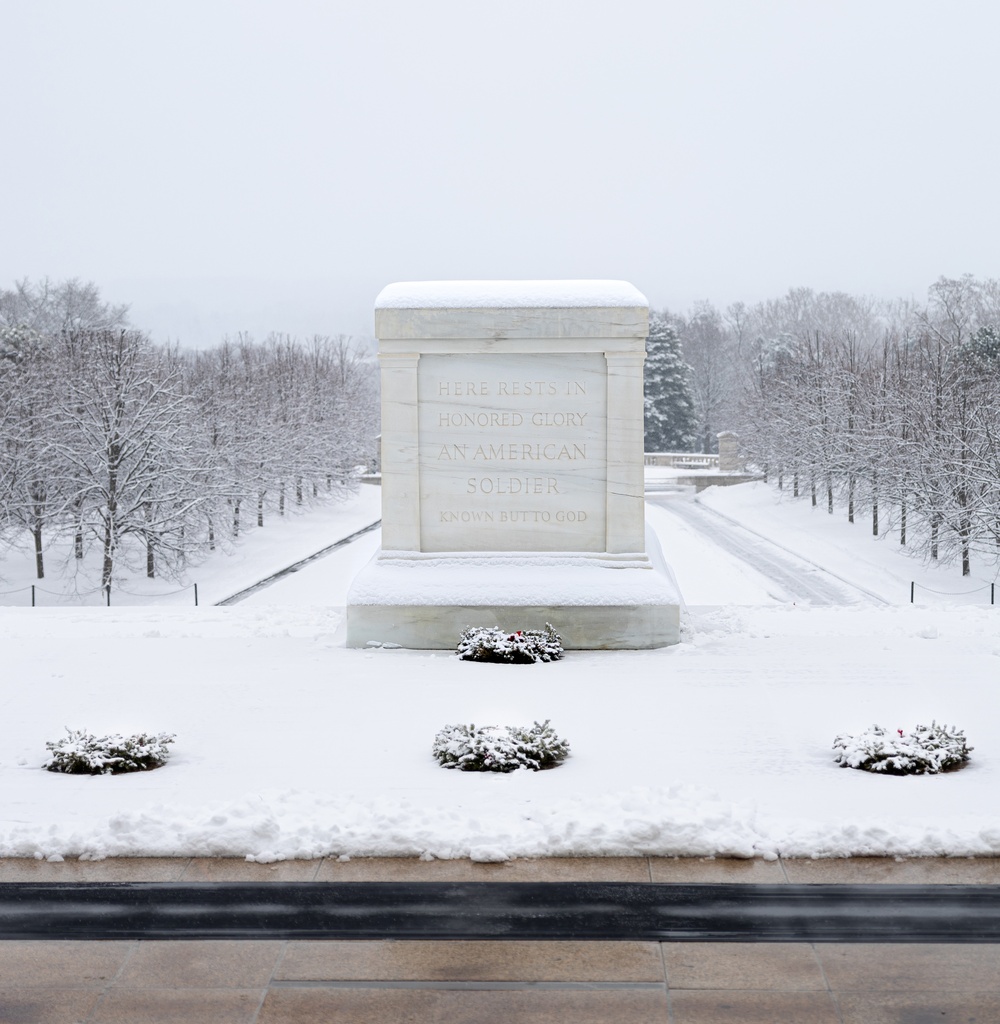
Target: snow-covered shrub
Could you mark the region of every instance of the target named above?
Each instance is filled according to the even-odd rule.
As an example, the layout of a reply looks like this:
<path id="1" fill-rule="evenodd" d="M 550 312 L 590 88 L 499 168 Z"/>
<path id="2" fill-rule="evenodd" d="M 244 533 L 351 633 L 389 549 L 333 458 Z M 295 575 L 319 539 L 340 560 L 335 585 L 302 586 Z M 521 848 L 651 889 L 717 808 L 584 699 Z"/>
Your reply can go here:
<path id="1" fill-rule="evenodd" d="M 468 771 L 511 772 L 523 767 L 535 771 L 556 767 L 569 755 L 569 744 L 556 735 L 548 720 L 543 723 L 535 722 L 532 727 L 453 725 L 443 728 L 434 739 L 433 756 L 444 767 Z"/>
<path id="2" fill-rule="evenodd" d="M 836 737 L 833 747 L 838 765 L 867 771 L 896 775 L 925 774 L 938 773 L 968 762 L 971 750 L 962 731 L 955 728 L 936 724 L 933 720 L 930 726 L 917 725 L 907 736 L 902 729 L 888 730 L 876 725 L 855 736 L 847 735 Z"/>
<path id="3" fill-rule="evenodd" d="M 526 664 L 540 661 L 545 662 L 557 660 L 564 654 L 560 636 L 550 624 L 546 623 L 544 630 L 520 630 L 508 633 L 496 627 L 467 627 L 461 635 L 457 649 L 458 657 L 465 660 Z"/>
<path id="4" fill-rule="evenodd" d="M 41 766 L 49 771 L 76 774 L 117 774 L 155 769 L 163 765 L 168 757 L 167 745 L 175 741 L 175 736 L 163 733 L 125 736 L 119 734 L 97 737 L 83 730 L 71 730 L 67 728 L 67 736 L 57 741 L 45 743 L 52 756 Z"/>

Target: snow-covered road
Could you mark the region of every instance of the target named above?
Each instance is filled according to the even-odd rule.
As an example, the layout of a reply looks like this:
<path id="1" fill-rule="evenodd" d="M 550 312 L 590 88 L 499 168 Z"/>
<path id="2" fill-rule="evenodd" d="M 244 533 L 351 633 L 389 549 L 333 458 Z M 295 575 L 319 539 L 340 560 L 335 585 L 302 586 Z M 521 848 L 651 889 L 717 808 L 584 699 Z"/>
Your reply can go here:
<path id="1" fill-rule="evenodd" d="M 768 595 L 779 602 L 789 601 L 817 606 L 855 605 L 861 603 L 883 603 L 878 598 L 832 575 L 820 567 L 798 557 L 715 512 L 696 503 L 690 493 L 682 491 L 651 491 L 646 494 L 647 503 L 658 506 L 715 545 L 724 553 L 745 563 L 770 582 Z"/>
<path id="2" fill-rule="evenodd" d="M 236 604 L 300 571 L 307 566 L 334 553 L 343 548 L 358 541 L 379 527 L 381 520 L 377 520 L 326 546 L 320 550 L 281 569 L 263 578 L 220 601 L 215 603 L 219 606 L 226 606 Z"/>

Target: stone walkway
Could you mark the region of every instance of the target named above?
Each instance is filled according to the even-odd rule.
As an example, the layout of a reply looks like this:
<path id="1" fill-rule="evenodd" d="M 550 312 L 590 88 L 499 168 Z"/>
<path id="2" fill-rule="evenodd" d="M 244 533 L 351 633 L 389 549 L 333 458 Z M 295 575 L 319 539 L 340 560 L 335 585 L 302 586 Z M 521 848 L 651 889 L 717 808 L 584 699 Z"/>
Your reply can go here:
<path id="1" fill-rule="evenodd" d="M 384 1024 L 430 1022 L 550 1024 L 731 1024 L 992 1024 L 1000 1019 L 1000 945 L 589 942 L 283 941 L 93 941 L 0 941 L 0 1024 Z M 869 858 L 835 861 L 747 861 L 647 858 L 521 860 L 499 865 L 394 859 L 330 860 L 259 865 L 236 860 L 142 859 L 55 863 L 0 859 L 0 881 L 553 881 L 1000 884 L 1000 859 L 894 860 Z"/>

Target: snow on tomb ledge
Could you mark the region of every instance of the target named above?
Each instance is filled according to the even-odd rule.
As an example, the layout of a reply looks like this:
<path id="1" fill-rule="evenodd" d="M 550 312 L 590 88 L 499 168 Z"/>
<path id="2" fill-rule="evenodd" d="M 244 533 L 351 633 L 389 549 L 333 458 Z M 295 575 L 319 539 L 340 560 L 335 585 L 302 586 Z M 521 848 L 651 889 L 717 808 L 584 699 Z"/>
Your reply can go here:
<path id="1" fill-rule="evenodd" d="M 648 307 L 648 301 L 640 291 L 628 282 L 612 280 L 496 280 L 471 281 L 448 281 L 399 282 L 386 286 L 375 299 L 375 309 L 458 309 L 579 308 Z"/>

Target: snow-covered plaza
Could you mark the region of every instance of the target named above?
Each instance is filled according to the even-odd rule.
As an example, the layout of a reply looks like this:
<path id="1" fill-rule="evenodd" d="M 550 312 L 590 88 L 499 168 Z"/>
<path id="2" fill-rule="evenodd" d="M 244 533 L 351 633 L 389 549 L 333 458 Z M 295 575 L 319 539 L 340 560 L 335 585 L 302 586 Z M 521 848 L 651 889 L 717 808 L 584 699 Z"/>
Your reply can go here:
<path id="1" fill-rule="evenodd" d="M 694 506 L 689 495 L 668 493 L 648 510 L 687 603 L 681 644 L 642 652 L 570 652 L 558 663 L 519 666 L 469 664 L 446 652 L 346 648 L 343 635 L 346 588 L 378 544 L 377 530 L 231 607 L 208 606 L 243 585 L 377 518 L 377 488 L 365 488 L 353 505 L 313 513 L 276 542 L 259 530 L 231 557 L 201 566 L 202 606 L 181 605 L 184 594 L 129 608 L 2 608 L 8 683 L 0 717 L 0 854 L 7 857 L 236 856 L 259 860 L 371 855 L 488 860 L 544 856 L 675 855 L 720 856 L 979 855 L 1000 853 L 1000 820 L 994 798 L 1000 749 L 996 683 L 1000 640 L 988 592 L 944 599 L 929 590 L 973 590 L 953 569 L 929 569 L 899 553 L 891 537 L 877 540 L 805 503 L 780 502 L 773 489 L 759 484 L 708 490 Z M 895 778 L 839 769 L 833 761 L 832 738 L 872 725 L 905 728 L 933 719 L 964 728 L 975 751 L 967 768 L 939 776 Z M 571 758 L 556 770 L 498 775 L 443 771 L 430 756 L 434 734 L 448 723 L 527 724 L 547 719 L 571 745 Z M 102 732 L 166 731 L 178 737 L 166 768 L 128 776 L 76 777 L 42 771 L 46 744 L 66 727 Z M 840 603 L 805 603 L 752 564 L 752 545 L 765 545 L 798 578 L 828 580 Z M 744 537 L 748 560 L 739 559 L 696 526 L 710 515 L 720 540 Z M 911 579 L 929 603 L 908 604 Z"/>

